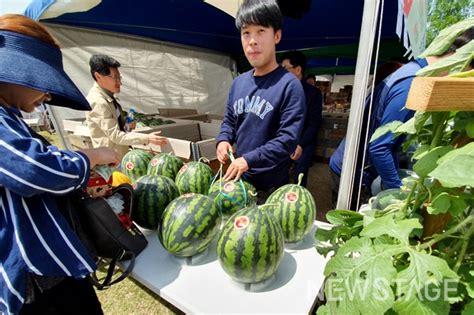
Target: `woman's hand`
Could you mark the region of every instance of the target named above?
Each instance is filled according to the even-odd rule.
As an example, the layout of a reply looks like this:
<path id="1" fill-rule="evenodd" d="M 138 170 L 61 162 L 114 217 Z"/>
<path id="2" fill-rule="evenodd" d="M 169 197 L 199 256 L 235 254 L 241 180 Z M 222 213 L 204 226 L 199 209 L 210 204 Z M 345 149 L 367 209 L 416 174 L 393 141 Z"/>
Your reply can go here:
<path id="1" fill-rule="evenodd" d="M 120 164 L 121 158 L 120 154 L 113 150 L 108 148 L 100 147 L 101 148 L 89 149 L 83 149 L 78 151 L 86 155 L 89 159 L 90 163 L 90 169 L 97 165 L 107 165 L 116 166 Z"/>

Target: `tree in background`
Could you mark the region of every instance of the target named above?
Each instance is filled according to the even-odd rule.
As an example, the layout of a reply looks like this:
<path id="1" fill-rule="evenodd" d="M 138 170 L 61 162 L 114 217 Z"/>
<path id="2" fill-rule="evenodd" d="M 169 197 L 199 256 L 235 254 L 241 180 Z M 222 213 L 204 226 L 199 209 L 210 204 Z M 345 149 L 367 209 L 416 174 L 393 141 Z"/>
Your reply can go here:
<path id="1" fill-rule="evenodd" d="M 428 28 L 427 29 L 426 46 L 428 46 L 441 30 L 462 20 L 468 17 L 473 16 L 474 12 L 474 0 L 429 0 Z"/>

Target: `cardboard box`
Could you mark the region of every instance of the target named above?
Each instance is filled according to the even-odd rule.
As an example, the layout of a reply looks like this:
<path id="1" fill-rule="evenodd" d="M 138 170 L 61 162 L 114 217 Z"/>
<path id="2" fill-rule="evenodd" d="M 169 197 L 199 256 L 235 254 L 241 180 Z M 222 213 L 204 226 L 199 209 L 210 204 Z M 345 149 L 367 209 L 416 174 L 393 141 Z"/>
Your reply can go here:
<path id="1" fill-rule="evenodd" d="M 174 117 L 192 115 L 197 115 L 198 113 L 199 112 L 195 109 L 183 108 L 158 108 L 158 112 L 156 113 L 160 116 L 165 117 Z"/>
<path id="2" fill-rule="evenodd" d="M 210 123 L 214 122 L 217 123 L 221 123 L 224 117 L 223 115 L 209 114 L 199 114 L 197 115 L 190 115 L 175 117 L 183 120 L 189 120 L 200 121 Z"/>
<path id="3" fill-rule="evenodd" d="M 163 146 L 149 145 L 144 146 L 138 145 L 133 147 L 152 151 L 156 152 L 172 152 L 177 156 L 187 160 L 197 160 L 202 157 L 204 157 L 211 161 L 216 159 L 216 142 L 215 138 L 220 130 L 220 123 L 213 122 L 209 123 L 188 121 L 188 123 L 175 124 L 160 126 L 161 134 L 162 135 L 168 138 L 168 144 Z M 159 129 L 152 129 L 148 130 L 141 130 L 137 132 L 148 133 L 156 131 Z"/>
<path id="4" fill-rule="evenodd" d="M 63 129 L 68 132 L 73 133 L 74 133 L 76 128 L 80 126 L 84 126 L 85 118 L 86 117 L 82 118 L 76 118 L 64 119 L 63 122 Z"/>

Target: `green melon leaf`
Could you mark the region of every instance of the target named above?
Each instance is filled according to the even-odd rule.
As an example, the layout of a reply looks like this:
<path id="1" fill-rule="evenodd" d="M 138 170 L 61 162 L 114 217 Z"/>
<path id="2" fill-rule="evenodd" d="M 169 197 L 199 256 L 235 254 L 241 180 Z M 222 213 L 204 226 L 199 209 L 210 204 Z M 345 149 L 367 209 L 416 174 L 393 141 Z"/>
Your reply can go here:
<path id="1" fill-rule="evenodd" d="M 448 315 L 450 310 L 449 299 L 445 300 L 439 297 L 445 296 L 444 286 L 438 287 L 431 284 L 421 290 L 420 294 L 410 296 L 407 298 L 402 298 L 397 300 L 394 305 L 394 309 L 398 315 Z"/>
<path id="2" fill-rule="evenodd" d="M 415 125 L 416 121 L 415 117 L 412 117 L 411 119 L 404 123 L 395 130 L 395 133 L 398 134 L 415 134 L 417 130 L 416 131 Z"/>
<path id="3" fill-rule="evenodd" d="M 409 245 L 409 236 L 414 229 L 423 228 L 418 219 L 406 219 L 398 221 L 394 221 L 392 216 L 387 215 L 376 219 L 369 224 L 361 231 L 360 235 L 363 236 L 374 238 L 378 237 L 382 235 L 388 235 L 397 239 L 403 244 Z"/>
<path id="4" fill-rule="evenodd" d="M 451 203 L 451 199 L 448 193 L 444 192 L 435 197 L 432 202 L 427 208 L 428 213 L 434 215 L 447 213 L 450 207 Z"/>
<path id="5" fill-rule="evenodd" d="M 380 127 L 376 129 L 372 136 L 370 140 L 371 143 L 380 137 L 383 136 L 389 132 L 390 132 L 394 133 L 397 129 L 399 127 L 403 124 L 401 121 L 393 121 Z"/>
<path id="6" fill-rule="evenodd" d="M 428 152 L 430 147 L 429 145 L 422 145 L 417 148 L 412 157 L 414 160 L 418 160 Z"/>
<path id="7" fill-rule="evenodd" d="M 449 302 L 439 298 L 432 298 L 431 290 L 437 291 L 444 289 L 445 279 L 452 279 L 456 280 L 460 277 L 453 271 L 452 271 L 445 260 L 431 255 L 408 248 L 409 258 L 410 263 L 408 267 L 397 274 L 396 280 L 397 286 L 397 300 L 393 308 L 400 314 L 449 314 Z M 452 281 L 446 283 L 452 286 Z"/>
<path id="8" fill-rule="evenodd" d="M 433 170 L 438 166 L 437 162 L 441 157 L 445 155 L 449 152 L 453 150 L 453 146 L 443 146 L 441 147 L 437 147 L 431 150 L 420 156 L 418 161 L 414 164 L 413 169 L 420 177 L 425 177 Z"/>
<path id="9" fill-rule="evenodd" d="M 369 238 L 365 238 L 353 237 L 344 245 L 340 248 L 338 252 L 327 264 L 325 268 L 324 274 L 328 277 L 326 282 L 325 291 L 327 302 L 331 314 L 382 314 L 391 308 L 394 302 L 394 294 L 391 286 L 392 282 L 396 277 L 396 270 L 393 265 L 392 256 L 404 250 L 404 246 L 382 245 L 374 245 Z"/>
<path id="10" fill-rule="evenodd" d="M 470 315 L 474 314 L 474 301 L 471 301 L 470 303 L 465 306 L 463 311 L 462 314 L 463 315 Z"/>
<path id="11" fill-rule="evenodd" d="M 472 142 L 460 148 L 453 150 L 438 160 L 438 165 L 440 165 L 446 163 L 453 163 L 450 161 L 460 155 L 474 156 L 474 142 Z"/>
<path id="12" fill-rule="evenodd" d="M 364 217 L 359 213 L 354 211 L 348 210 L 332 210 L 328 212 L 327 211 L 326 218 L 329 222 L 335 225 L 352 226 L 354 226 L 357 221 L 361 221 Z"/>
<path id="13" fill-rule="evenodd" d="M 445 161 L 432 171 L 429 175 L 440 181 L 443 186 L 449 188 L 461 187 L 466 186 L 474 186 L 474 152 L 469 155 L 457 155 Z M 455 150 L 449 153 L 451 153 L 458 150 Z"/>

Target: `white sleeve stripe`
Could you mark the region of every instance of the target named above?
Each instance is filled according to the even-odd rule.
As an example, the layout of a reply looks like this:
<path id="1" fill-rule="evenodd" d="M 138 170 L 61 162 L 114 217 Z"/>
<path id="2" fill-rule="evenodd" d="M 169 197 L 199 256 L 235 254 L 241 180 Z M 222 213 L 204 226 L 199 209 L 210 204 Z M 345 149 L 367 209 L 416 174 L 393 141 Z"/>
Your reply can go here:
<path id="1" fill-rule="evenodd" d="M 76 189 L 75 188 L 74 186 L 73 186 L 63 190 L 53 190 L 38 186 L 23 179 L 4 169 L 5 168 L 0 168 L 0 172 L 1 172 L 10 177 L 23 184 L 36 189 L 41 190 L 45 192 L 49 192 L 55 194 L 60 194 L 69 192 Z"/>
<path id="2" fill-rule="evenodd" d="M 3 199 L 1 195 L 0 196 L 0 205 L 2 208 L 5 220 L 5 222 L 8 222 L 7 214 L 6 212 L 6 208 L 3 202 Z"/>
<path id="3" fill-rule="evenodd" d="M 5 117 L 0 117 L 0 123 L 1 123 L 7 127 L 11 132 L 22 138 L 25 138 L 22 136 L 14 129 L 8 124 L 4 118 Z"/>
<path id="4" fill-rule="evenodd" d="M 2 263 L 0 263 L 0 273 L 2 276 L 9 290 L 12 294 L 16 296 L 21 303 L 24 303 L 24 299 L 19 292 L 15 289 L 11 283 L 9 278 L 4 269 Z"/>
<path id="5" fill-rule="evenodd" d="M 79 176 L 78 175 L 70 174 L 58 171 L 46 165 L 39 163 L 29 156 L 18 150 L 4 141 L 0 139 L 0 145 L 4 147 L 13 153 L 34 165 L 56 175 L 68 178 L 73 178 L 71 179 L 79 178 Z"/>
<path id="6" fill-rule="evenodd" d="M 75 162 L 79 160 L 79 158 L 75 157 L 72 158 L 68 156 L 62 156 L 60 155 L 63 155 L 59 152 L 53 152 L 52 154 L 56 156 L 60 156 L 61 156 L 62 161 L 63 160 L 69 160 L 73 162 Z"/>
<path id="7" fill-rule="evenodd" d="M 5 305 L 6 309 L 6 313 L 8 314 L 12 314 L 11 313 L 9 310 L 9 305 L 5 302 L 7 301 L 4 301 L 0 296 L 0 303 L 4 305 Z"/>
<path id="8" fill-rule="evenodd" d="M 70 271 L 67 268 L 54 253 L 49 246 L 36 225 L 36 224 L 31 216 L 31 214 L 27 205 L 23 197 L 22 200 L 22 204 L 30 222 L 37 237 L 41 243 L 43 247 L 50 256 L 56 263 L 68 276 L 72 275 Z"/>
<path id="9" fill-rule="evenodd" d="M 86 160 L 83 156 L 82 154 L 77 153 L 81 160 L 83 161 L 84 167 L 85 170 L 90 172 L 90 170 L 88 166 L 88 164 Z M 83 176 L 82 180 L 79 186 L 79 187 L 82 186 L 85 181 L 87 176 Z"/>
<path id="10" fill-rule="evenodd" d="M 64 232 L 59 225 L 56 220 L 52 215 L 49 209 L 43 200 L 43 204 L 50 218 L 56 227 L 62 238 L 67 245 L 77 258 L 86 268 L 89 272 L 93 272 L 94 270 L 86 261 L 80 254 L 72 244 L 65 234 Z"/>
<path id="11" fill-rule="evenodd" d="M 12 220 L 14 227 L 15 239 L 17 243 L 20 252 L 23 259 L 29 268 L 31 270 L 36 274 L 41 276 L 43 275 L 32 263 L 26 254 L 26 252 L 20 239 L 18 233 L 18 228 L 16 225 L 15 220 Z M 5 189 L 6 194 L 10 211 L 10 215 L 12 218 L 14 217 L 12 200 L 11 199 L 10 191 L 7 189 Z"/>

